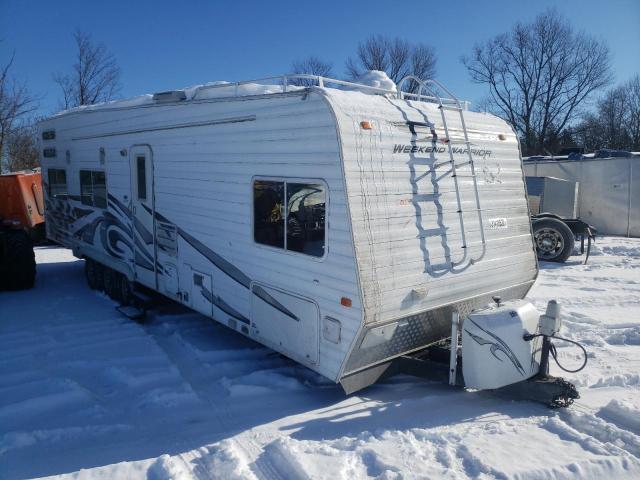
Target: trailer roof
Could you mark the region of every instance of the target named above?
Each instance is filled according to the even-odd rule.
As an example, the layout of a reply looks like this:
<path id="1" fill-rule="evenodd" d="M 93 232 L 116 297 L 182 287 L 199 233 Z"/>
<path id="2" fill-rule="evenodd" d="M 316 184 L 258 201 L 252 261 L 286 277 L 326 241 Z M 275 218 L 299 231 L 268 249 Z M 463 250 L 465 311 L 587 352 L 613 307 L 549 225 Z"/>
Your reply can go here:
<path id="1" fill-rule="evenodd" d="M 217 81 L 181 89 L 142 95 L 126 99 L 81 106 L 59 112 L 55 116 L 77 113 L 116 109 L 125 109 L 147 105 L 176 103 L 214 99 L 288 93 L 313 88 L 327 88 L 381 95 L 447 104 L 457 104 L 468 110 L 468 101 L 460 102 L 444 87 L 434 80 L 421 80 L 414 77 L 407 77 L 397 85 L 382 71 L 369 71 L 356 82 L 352 82 L 307 74 L 294 74 L 235 82 Z M 400 89 L 406 81 L 419 83 L 418 93 L 404 91 Z M 439 92 L 444 92 L 447 97 L 440 96 Z"/>

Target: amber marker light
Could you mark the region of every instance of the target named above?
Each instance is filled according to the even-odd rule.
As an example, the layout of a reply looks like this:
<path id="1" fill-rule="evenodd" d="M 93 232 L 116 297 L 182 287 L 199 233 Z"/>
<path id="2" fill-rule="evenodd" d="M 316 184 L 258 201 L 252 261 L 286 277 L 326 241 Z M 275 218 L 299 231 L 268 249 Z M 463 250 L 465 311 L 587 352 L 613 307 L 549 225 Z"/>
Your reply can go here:
<path id="1" fill-rule="evenodd" d="M 347 307 L 351 307 L 352 305 L 352 301 L 351 299 L 346 297 L 342 297 L 340 302 L 342 306 Z"/>
<path id="2" fill-rule="evenodd" d="M 372 123 L 369 121 L 361 121 L 360 124 L 362 129 L 369 130 L 370 130 L 374 127 L 372 127 Z"/>

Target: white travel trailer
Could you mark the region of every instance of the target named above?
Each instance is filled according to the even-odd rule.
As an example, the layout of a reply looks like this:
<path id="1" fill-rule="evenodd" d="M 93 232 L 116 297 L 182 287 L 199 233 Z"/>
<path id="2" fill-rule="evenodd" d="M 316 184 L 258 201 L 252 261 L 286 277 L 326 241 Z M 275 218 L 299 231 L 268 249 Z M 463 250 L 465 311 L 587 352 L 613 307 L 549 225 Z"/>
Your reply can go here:
<path id="1" fill-rule="evenodd" d="M 72 249 L 76 256 L 87 259 L 87 278 L 94 288 L 103 286 L 115 298 L 127 301 L 132 285 L 143 285 L 192 308 L 336 381 L 349 393 L 377 381 L 394 359 L 432 345 L 458 334 L 455 319 L 487 305 L 495 295 L 507 300 L 524 298 L 538 275 L 517 138 L 511 128 L 496 116 L 466 111 L 455 98 L 441 99 L 437 83 L 410 78 L 393 90 L 310 76 L 287 76 L 259 81 L 206 85 L 62 112 L 40 123 L 48 237 Z M 538 375 L 541 349 L 518 338 L 524 345 L 524 357 L 496 339 L 486 349 L 488 362 L 512 364 L 517 374 L 509 383 Z M 520 338 L 525 324 L 531 334 L 536 332 L 538 319 L 523 301 L 495 306 L 509 310 L 518 320 Z M 491 371 L 492 365 L 466 362 L 465 367 Z M 401 90 L 407 81 L 417 87 L 412 95 Z M 478 349 L 484 344 L 474 335 Z"/>

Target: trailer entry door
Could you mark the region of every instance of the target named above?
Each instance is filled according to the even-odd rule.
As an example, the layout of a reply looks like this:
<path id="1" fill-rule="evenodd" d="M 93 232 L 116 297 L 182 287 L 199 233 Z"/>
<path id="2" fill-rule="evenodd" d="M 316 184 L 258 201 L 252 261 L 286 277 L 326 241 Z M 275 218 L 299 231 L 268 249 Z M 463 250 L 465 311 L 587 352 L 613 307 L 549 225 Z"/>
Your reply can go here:
<path id="1" fill-rule="evenodd" d="M 157 289 L 156 266 L 156 250 L 155 246 L 153 174 L 152 150 L 147 146 L 138 145 L 130 148 L 131 189 L 132 209 L 132 225 L 134 245 L 134 266 L 137 281 L 149 287 Z"/>

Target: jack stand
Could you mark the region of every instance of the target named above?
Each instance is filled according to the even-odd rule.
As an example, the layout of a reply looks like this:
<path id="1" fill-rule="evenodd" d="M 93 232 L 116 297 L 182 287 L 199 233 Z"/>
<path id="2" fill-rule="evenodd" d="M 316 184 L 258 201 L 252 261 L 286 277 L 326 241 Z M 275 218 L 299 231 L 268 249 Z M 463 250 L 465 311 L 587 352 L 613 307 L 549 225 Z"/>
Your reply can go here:
<path id="1" fill-rule="evenodd" d="M 458 350 L 458 334 L 460 323 L 459 311 L 455 310 L 452 313 L 452 322 L 451 339 L 450 354 L 449 377 L 449 384 L 453 386 L 456 385 L 457 370 Z"/>

